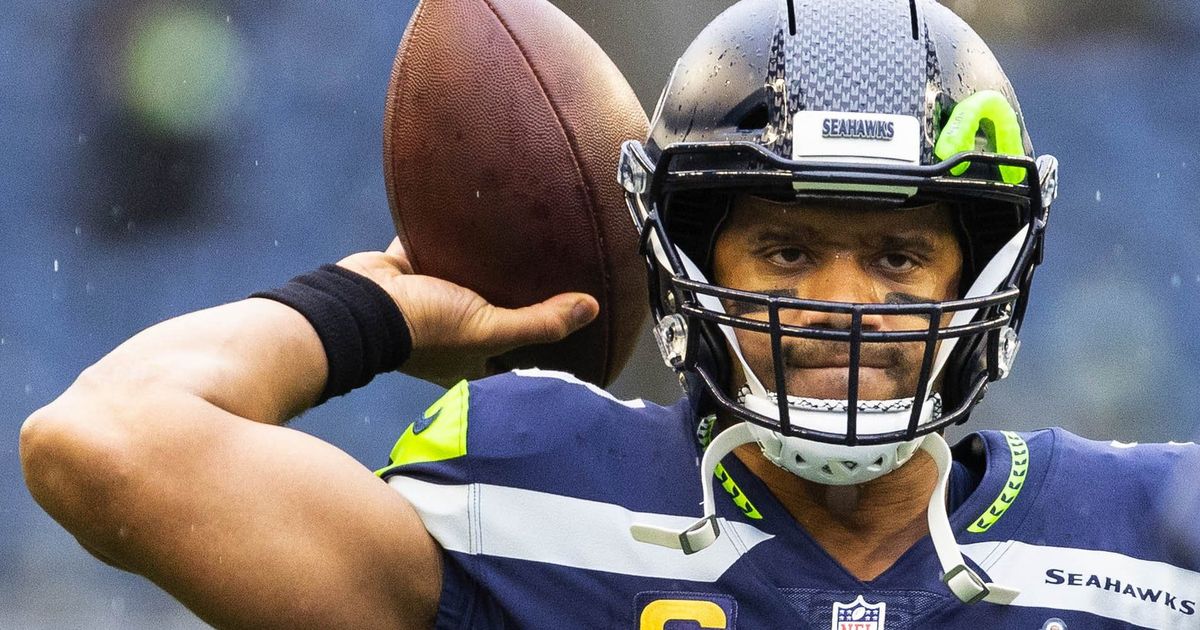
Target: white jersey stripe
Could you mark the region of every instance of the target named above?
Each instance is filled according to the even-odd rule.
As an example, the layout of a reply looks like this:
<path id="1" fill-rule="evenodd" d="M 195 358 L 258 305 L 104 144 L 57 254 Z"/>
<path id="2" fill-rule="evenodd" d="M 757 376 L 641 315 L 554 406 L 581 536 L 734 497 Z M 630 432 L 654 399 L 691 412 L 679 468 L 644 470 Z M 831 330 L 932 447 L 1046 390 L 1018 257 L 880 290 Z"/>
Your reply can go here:
<path id="1" fill-rule="evenodd" d="M 617 398 L 607 391 L 591 383 L 582 380 L 567 372 L 544 370 L 535 368 L 513 370 L 512 373 L 518 376 L 529 378 L 545 378 L 554 379 L 582 386 L 589 389 L 592 393 L 627 407 L 637 409 L 645 408 L 646 404 L 642 399 L 623 400 Z"/>
<path id="2" fill-rule="evenodd" d="M 1200 574 L 1165 563 L 1134 558 L 1113 552 L 1035 545 L 1014 541 L 964 544 L 961 550 L 985 570 L 991 579 L 1020 590 L 1020 594 L 1010 605 L 1081 611 L 1145 627 L 1158 629 L 1200 627 Z"/>
<path id="3" fill-rule="evenodd" d="M 618 505 L 508 487 L 484 484 L 440 485 L 395 475 L 387 482 L 414 505 L 431 535 L 448 551 L 540 562 L 633 576 L 714 582 L 754 546 L 773 537 L 747 524 L 719 519 L 723 534 L 712 547 L 689 556 L 674 550 L 634 541 L 629 528 L 635 522 L 683 530 L 700 518 L 635 512 Z"/>

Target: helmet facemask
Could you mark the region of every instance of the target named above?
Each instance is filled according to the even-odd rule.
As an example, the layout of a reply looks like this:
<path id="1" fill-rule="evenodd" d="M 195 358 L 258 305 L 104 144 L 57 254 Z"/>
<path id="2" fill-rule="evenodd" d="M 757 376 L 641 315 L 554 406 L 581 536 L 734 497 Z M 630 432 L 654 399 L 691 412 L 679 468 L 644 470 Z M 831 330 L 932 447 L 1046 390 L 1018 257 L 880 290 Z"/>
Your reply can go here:
<path id="1" fill-rule="evenodd" d="M 675 369 L 695 376 L 716 408 L 780 436 L 833 446 L 857 447 L 914 443 L 919 437 L 964 420 L 989 381 L 1008 375 L 1024 306 L 1023 295 L 1040 248 L 1045 211 L 1028 196 L 1041 194 L 1037 183 L 1012 185 L 1006 201 L 996 189 L 979 196 L 981 207 L 990 209 L 1005 201 L 1017 219 L 999 248 L 994 234 L 976 247 L 964 247 L 964 255 L 984 247 L 996 250 L 959 299 L 905 303 L 828 302 L 720 286 L 711 281 L 711 248 L 722 220 L 722 195 L 734 190 L 780 199 L 780 186 L 753 186 L 767 178 L 789 178 L 807 191 L 816 185 L 838 186 L 892 177 L 883 194 L 870 196 L 863 185 L 853 201 L 841 196 L 839 203 L 865 203 L 874 208 L 920 205 L 938 199 L 953 199 L 960 206 L 955 219 L 971 225 L 969 195 L 949 191 L 957 185 L 970 192 L 978 183 L 949 175 L 955 164 L 970 160 L 1021 164 L 1039 184 L 1038 167 L 1031 158 L 966 153 L 935 167 L 874 165 L 849 167 L 833 163 L 806 163 L 780 160 L 753 145 L 732 144 L 722 147 L 670 147 L 659 161 L 661 193 L 628 196 L 652 273 L 652 305 L 665 361 Z M 813 396 L 788 385 L 789 356 L 817 346 L 837 347 L 848 364 L 844 397 Z M 902 354 L 909 359 L 909 386 L 884 399 L 861 396 L 859 381 L 865 364 L 869 369 L 876 356 Z M 772 456 L 768 458 L 796 473 L 821 483 L 860 483 L 887 472 L 876 465 L 878 458 L 845 458 L 853 472 L 798 465 L 794 452 L 786 462 Z M 675 171 L 661 169 L 676 151 L 687 156 L 692 150 L 760 156 L 762 163 L 744 162 L 739 172 L 718 163 L 709 174 L 690 168 L 674 181 Z M 719 368 L 700 358 L 725 354 L 699 348 L 703 339 L 722 339 L 743 382 L 727 382 Z M 771 346 L 770 368 L 749 365 L 737 337 L 754 339 L 756 347 Z M 628 143 L 623 168 L 636 172 L 640 145 Z M 807 326 L 794 323 L 818 313 L 844 323 Z M 730 184 L 721 189 L 692 188 L 690 184 L 708 179 L 706 175 Z M 709 218 L 713 233 L 696 233 L 696 215 Z M 945 378 L 952 396 L 942 397 L 935 385 Z M 902 187 L 915 191 L 899 200 L 889 191 Z M 716 200 L 706 209 L 694 200 L 702 194 Z M 687 334 L 702 328 L 719 331 L 714 335 Z M 907 458 L 903 452 L 894 460 L 902 464 Z M 930 173 L 941 168 L 948 177 Z M 947 374 L 948 364 L 960 372 Z M 679 220 L 673 213 L 691 213 Z"/>

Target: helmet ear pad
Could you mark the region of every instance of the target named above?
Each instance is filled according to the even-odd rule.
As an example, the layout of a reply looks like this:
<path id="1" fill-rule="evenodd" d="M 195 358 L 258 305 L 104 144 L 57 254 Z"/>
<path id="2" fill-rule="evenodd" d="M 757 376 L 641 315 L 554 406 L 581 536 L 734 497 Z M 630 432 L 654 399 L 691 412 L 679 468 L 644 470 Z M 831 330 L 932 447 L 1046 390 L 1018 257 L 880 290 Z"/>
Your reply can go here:
<path id="1" fill-rule="evenodd" d="M 733 358 L 726 341 L 717 324 L 693 318 L 689 325 L 690 334 L 696 335 L 694 350 L 694 357 L 689 357 L 688 362 L 705 370 L 718 385 L 721 391 L 729 393 L 732 381 L 732 364 Z M 703 416 L 718 412 L 719 407 L 696 370 L 687 370 L 685 387 L 690 397 L 697 402 L 697 411 Z"/>
<path id="2" fill-rule="evenodd" d="M 957 219 L 955 226 L 963 257 L 963 266 L 959 285 L 962 298 L 981 272 L 1004 245 L 1023 225 L 1023 209 L 1007 202 L 993 202 L 982 200 L 954 203 L 954 209 Z M 967 420 L 975 402 L 966 400 L 976 388 L 980 379 L 990 380 L 987 364 L 987 345 L 992 333 L 960 338 L 943 371 L 945 376 L 940 389 L 946 409 L 955 409 L 965 402 L 970 403 L 958 424 Z M 983 319 L 990 309 L 985 309 L 975 320 Z M 985 390 L 981 390 L 979 395 L 981 399 Z"/>
<path id="3" fill-rule="evenodd" d="M 986 345 L 989 334 L 961 338 L 951 354 L 943 371 L 944 379 L 941 385 L 942 398 L 946 409 L 956 409 L 972 394 L 980 379 L 987 379 Z M 966 412 L 956 423 L 961 424 L 967 420 L 976 400 L 968 407 Z M 981 400 L 985 390 L 981 390 L 978 396 Z"/>

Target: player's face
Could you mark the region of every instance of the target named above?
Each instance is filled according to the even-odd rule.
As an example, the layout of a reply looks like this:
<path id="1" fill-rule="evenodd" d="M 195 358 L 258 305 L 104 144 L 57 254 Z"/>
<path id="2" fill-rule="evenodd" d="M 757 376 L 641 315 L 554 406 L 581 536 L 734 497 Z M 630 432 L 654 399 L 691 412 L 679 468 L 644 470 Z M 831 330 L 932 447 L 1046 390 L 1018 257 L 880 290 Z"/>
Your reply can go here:
<path id="1" fill-rule="evenodd" d="M 715 280 L 722 286 L 782 296 L 837 302 L 898 304 L 935 302 L 956 298 L 963 259 L 949 209 L 942 205 L 896 210 L 849 210 L 794 203 L 780 203 L 749 196 L 738 197 L 717 238 L 713 258 Z M 783 349 L 788 395 L 846 400 L 849 376 L 849 343 L 784 338 Z M 863 401 L 912 397 L 915 393 L 925 346 L 923 342 L 906 343 L 866 343 L 862 344 L 858 395 Z M 738 340 L 748 364 L 769 389 L 773 389 L 774 369 L 769 335 L 738 329 Z M 783 324 L 820 328 L 849 329 L 852 315 L 783 309 L 780 316 Z M 861 326 L 867 331 L 928 330 L 928 320 L 918 316 L 890 316 L 864 315 Z M 728 313 L 766 321 L 767 309 L 726 301 Z"/>

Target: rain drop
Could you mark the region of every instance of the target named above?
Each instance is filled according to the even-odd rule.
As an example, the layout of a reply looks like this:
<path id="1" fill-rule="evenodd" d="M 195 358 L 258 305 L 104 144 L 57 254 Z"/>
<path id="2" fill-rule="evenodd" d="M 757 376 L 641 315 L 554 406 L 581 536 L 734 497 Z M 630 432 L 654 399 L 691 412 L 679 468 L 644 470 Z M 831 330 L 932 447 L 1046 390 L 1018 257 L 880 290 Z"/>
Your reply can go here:
<path id="1" fill-rule="evenodd" d="M 77 143 L 82 146 L 88 142 L 89 138 L 85 133 L 79 133 L 77 137 Z"/>
<path id="2" fill-rule="evenodd" d="M 59 260 L 54 258 L 53 263 L 53 270 L 56 274 L 59 270 Z"/>
<path id="3" fill-rule="evenodd" d="M 275 240 L 273 241 L 274 247 L 279 247 L 279 242 L 278 240 Z"/>
<path id="4" fill-rule="evenodd" d="M 1182 282 L 1181 276 L 1178 274 L 1172 274 L 1170 281 L 1172 288 L 1178 288 L 1181 286 Z"/>
<path id="5" fill-rule="evenodd" d="M 32 390 L 33 389 L 31 384 L 26 384 L 24 387 L 24 393 L 27 395 L 31 394 Z"/>
<path id="6" fill-rule="evenodd" d="M 76 236 L 80 236 L 82 231 L 80 226 L 76 226 L 74 229 L 74 233 Z"/>
<path id="7" fill-rule="evenodd" d="M 1095 199 L 1097 203 L 1101 202 L 1102 198 L 1102 194 L 1100 190 L 1097 190 L 1095 194 Z"/>

